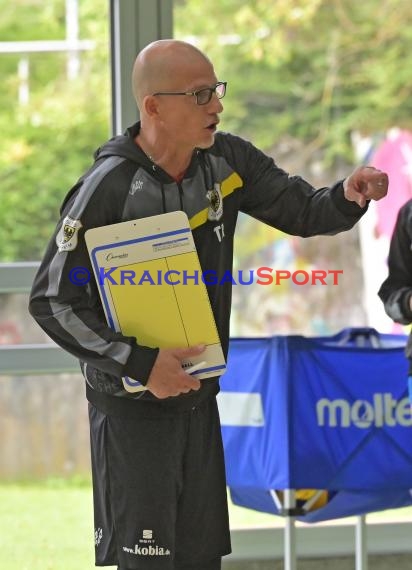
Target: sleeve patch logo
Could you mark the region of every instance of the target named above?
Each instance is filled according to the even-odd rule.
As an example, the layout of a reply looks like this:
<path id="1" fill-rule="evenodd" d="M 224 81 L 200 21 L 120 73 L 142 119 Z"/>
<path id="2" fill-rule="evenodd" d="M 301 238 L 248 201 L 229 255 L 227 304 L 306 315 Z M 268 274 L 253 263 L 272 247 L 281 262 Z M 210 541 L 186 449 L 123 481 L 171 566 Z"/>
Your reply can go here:
<path id="1" fill-rule="evenodd" d="M 71 251 L 75 249 L 77 245 L 78 241 L 78 231 L 82 226 L 80 220 L 75 220 L 67 216 L 64 220 L 61 228 L 56 237 L 56 244 L 58 248 L 59 252 Z"/>
<path id="2" fill-rule="evenodd" d="M 223 214 L 223 199 L 220 184 L 215 182 L 213 190 L 208 191 L 206 195 L 210 203 L 208 211 L 208 219 L 211 221 L 215 221 L 220 220 Z"/>

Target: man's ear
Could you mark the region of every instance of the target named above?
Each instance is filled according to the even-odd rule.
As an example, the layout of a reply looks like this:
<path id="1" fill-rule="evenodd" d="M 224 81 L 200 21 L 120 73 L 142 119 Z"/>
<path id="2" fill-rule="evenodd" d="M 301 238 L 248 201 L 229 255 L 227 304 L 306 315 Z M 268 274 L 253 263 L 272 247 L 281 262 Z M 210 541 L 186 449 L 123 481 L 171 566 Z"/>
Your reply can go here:
<path id="1" fill-rule="evenodd" d="M 158 102 L 155 96 L 151 95 L 146 95 L 143 101 L 143 107 L 147 116 L 152 117 L 156 117 L 159 113 L 159 107 Z"/>

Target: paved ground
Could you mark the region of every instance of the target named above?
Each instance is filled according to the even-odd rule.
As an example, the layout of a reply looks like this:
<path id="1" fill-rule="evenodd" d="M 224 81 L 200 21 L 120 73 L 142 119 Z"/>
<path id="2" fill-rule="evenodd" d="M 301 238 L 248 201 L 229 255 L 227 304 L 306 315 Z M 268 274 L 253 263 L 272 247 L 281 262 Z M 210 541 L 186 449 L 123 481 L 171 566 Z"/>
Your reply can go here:
<path id="1" fill-rule="evenodd" d="M 316 558 L 299 559 L 297 565 L 297 570 L 355 570 L 355 561 L 354 557 L 342 557 L 338 558 Z M 368 555 L 368 570 L 412 570 L 412 555 L 408 554 L 396 554 L 392 555 Z M 284 570 L 284 565 L 283 560 L 267 561 L 255 562 L 251 561 L 235 562 L 224 562 L 223 566 L 223 570 Z"/>

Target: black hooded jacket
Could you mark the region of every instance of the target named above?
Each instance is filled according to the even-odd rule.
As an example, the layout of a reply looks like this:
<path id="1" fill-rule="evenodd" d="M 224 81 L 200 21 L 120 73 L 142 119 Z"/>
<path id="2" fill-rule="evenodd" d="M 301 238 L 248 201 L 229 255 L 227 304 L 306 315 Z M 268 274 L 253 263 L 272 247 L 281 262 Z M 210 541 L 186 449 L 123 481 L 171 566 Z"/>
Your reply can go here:
<path id="1" fill-rule="evenodd" d="M 291 177 L 249 142 L 227 133 L 217 133 L 212 148 L 195 151 L 182 181 L 178 183 L 147 157 L 134 141 L 141 125 L 137 122 L 123 135 L 114 137 L 96 152 L 94 164 L 68 193 L 61 209 L 61 216 L 33 284 L 30 300 L 30 312 L 39 324 L 55 342 L 79 359 L 86 382 L 88 400 L 105 412 L 116 414 L 135 413 L 138 406 L 142 414 L 189 409 L 204 399 L 218 392 L 218 379 L 203 380 L 200 391 L 162 400 L 157 399 L 148 391 L 133 394 L 125 391 L 121 380 L 123 376 L 137 377 L 146 383 L 158 353 L 158 348 L 141 346 L 138 339 L 127 337 L 110 329 L 106 322 L 96 285 L 92 282 L 82 286 L 75 285 L 70 278 L 75 268 L 86 268 L 93 274 L 84 239 L 84 232 L 91 228 L 183 209 L 188 216 L 202 269 L 220 275 L 232 270 L 234 234 L 238 212 L 243 212 L 287 233 L 304 237 L 322 234 L 334 234 L 351 228 L 366 210 L 344 198 L 342 182 L 333 187 L 316 190 L 300 177 Z M 232 284 L 228 281 L 221 285 L 207 285 L 208 291 L 224 353 L 228 350 Z"/>
<path id="2" fill-rule="evenodd" d="M 385 311 L 394 321 L 406 325 L 412 323 L 412 311 L 411 307 L 412 291 L 412 200 L 409 200 L 400 208 L 391 241 L 388 259 L 388 276 L 382 284 L 379 290 L 378 294 L 384 304 Z M 410 334 L 406 348 L 406 356 L 412 361 L 412 333 Z"/>

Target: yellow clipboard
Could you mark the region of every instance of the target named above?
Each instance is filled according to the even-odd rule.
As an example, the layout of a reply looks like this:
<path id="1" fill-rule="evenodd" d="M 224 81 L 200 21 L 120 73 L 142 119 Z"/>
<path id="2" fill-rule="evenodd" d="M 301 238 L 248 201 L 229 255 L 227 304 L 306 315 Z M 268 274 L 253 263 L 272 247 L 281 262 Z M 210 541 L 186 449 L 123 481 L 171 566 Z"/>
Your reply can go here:
<path id="1" fill-rule="evenodd" d="M 184 212 L 178 211 L 91 229 L 85 232 L 85 239 L 108 324 L 113 330 L 120 331 L 127 336 L 134 336 L 140 345 L 163 348 L 186 347 L 205 343 L 206 350 L 197 357 L 181 362 L 184 368 L 200 367 L 192 374 L 199 379 L 219 376 L 224 373 L 226 365 L 214 317 L 205 284 L 202 278 L 202 271 L 187 216 Z M 124 388 L 132 393 L 146 389 L 138 380 L 127 377 L 123 379 Z"/>

